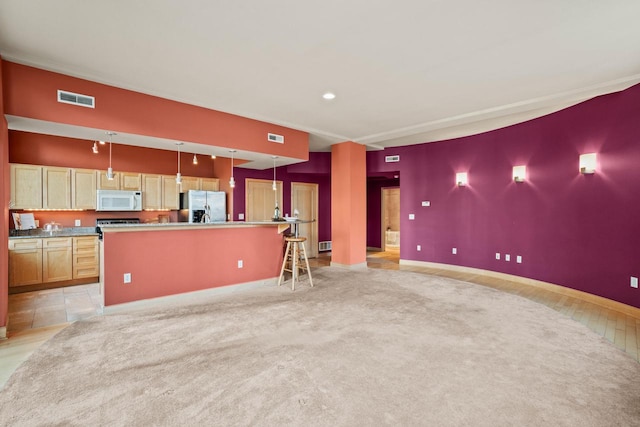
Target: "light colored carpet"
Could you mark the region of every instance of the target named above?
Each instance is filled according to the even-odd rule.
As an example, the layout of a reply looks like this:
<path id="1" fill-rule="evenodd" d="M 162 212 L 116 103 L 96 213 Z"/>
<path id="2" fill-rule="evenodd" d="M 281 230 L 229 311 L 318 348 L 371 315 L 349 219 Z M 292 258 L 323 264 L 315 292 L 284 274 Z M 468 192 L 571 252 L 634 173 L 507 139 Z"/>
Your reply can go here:
<path id="1" fill-rule="evenodd" d="M 273 287 L 214 298 L 195 305 L 97 317 L 71 325 L 42 346 L 15 373 L 0 394 L 0 425 L 312 425 L 563 426 L 640 426 L 640 364 L 580 324 L 552 310 L 525 299 L 488 288 L 449 279 L 399 271 L 371 270 L 356 272 L 327 267 L 314 270 L 314 289 L 302 282 L 293 293 L 286 287 Z"/>

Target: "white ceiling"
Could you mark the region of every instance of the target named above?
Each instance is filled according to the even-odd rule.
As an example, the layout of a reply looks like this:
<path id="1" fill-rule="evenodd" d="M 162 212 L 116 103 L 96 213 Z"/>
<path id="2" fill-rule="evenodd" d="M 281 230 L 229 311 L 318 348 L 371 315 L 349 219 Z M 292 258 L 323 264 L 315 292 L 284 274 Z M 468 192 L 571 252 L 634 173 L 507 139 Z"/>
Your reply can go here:
<path id="1" fill-rule="evenodd" d="M 482 132 L 543 115 L 600 94 L 614 92 L 640 82 L 640 1 L 636 0 L 488 0 L 408 0 L 404 1 L 354 0 L 293 1 L 129 0 L 92 1 L 72 0 L 1 0 L 0 5 L 0 54 L 5 59 L 133 90 L 308 131 L 311 151 L 327 151 L 332 143 L 350 140 L 375 148 L 414 144 Z M 335 92 L 336 100 L 326 101 L 320 96 L 327 91 Z M 56 132 L 78 137 L 72 129 L 58 128 Z M 168 148 L 151 138 L 147 145 Z"/>

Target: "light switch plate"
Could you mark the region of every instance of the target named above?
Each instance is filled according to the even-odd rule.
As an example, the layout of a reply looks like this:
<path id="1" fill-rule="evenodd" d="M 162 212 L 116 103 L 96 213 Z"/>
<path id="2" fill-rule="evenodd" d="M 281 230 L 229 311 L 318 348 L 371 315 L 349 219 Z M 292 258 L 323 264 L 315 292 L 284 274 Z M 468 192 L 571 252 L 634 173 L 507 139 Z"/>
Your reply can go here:
<path id="1" fill-rule="evenodd" d="M 243 268 L 243 260 L 238 260 L 237 264 L 239 269 Z"/>
<path id="2" fill-rule="evenodd" d="M 452 254 L 457 254 L 457 248 L 452 248 Z"/>
<path id="3" fill-rule="evenodd" d="M 632 276 L 631 279 L 630 283 L 632 288 L 638 288 L 638 278 Z"/>
<path id="4" fill-rule="evenodd" d="M 240 220 L 244 220 L 244 213 L 239 213 L 238 215 L 238 219 Z"/>
<path id="5" fill-rule="evenodd" d="M 126 285 L 127 284 L 131 283 L 132 277 L 131 278 L 131 273 L 125 273 L 123 277 L 123 281 Z"/>
<path id="6" fill-rule="evenodd" d="M 516 262 L 519 264 L 523 263 L 522 262 L 522 256 L 519 256 L 519 254 L 516 258 Z"/>
<path id="7" fill-rule="evenodd" d="M 510 260 L 510 254 L 505 254 L 505 261 L 509 262 Z"/>
<path id="8" fill-rule="evenodd" d="M 421 205 L 424 207 L 429 207 L 430 205 L 430 201 L 422 201 Z"/>
<path id="9" fill-rule="evenodd" d="M 498 260 L 500 260 L 501 256 L 500 257 L 500 253 L 496 253 L 495 255 L 495 259 Z"/>
<path id="10" fill-rule="evenodd" d="M 417 245 L 417 251 L 421 251 L 421 245 Z"/>
<path id="11" fill-rule="evenodd" d="M 75 227 L 80 227 L 81 225 L 81 221 L 80 219 L 76 219 L 75 222 Z"/>
<path id="12" fill-rule="evenodd" d="M 409 214 L 409 220 L 413 220 L 415 219 L 415 215 L 413 214 Z"/>

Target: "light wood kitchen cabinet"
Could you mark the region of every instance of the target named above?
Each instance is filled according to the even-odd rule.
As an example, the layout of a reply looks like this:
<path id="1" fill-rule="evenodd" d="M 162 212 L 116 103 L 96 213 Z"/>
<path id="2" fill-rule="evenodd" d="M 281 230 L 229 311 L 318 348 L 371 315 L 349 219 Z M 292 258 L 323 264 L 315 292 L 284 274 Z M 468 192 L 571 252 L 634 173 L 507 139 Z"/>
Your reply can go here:
<path id="1" fill-rule="evenodd" d="M 71 280 L 73 276 L 72 271 L 72 238 L 67 237 L 61 238 L 50 238 L 42 239 L 42 282 L 44 283 Z"/>
<path id="2" fill-rule="evenodd" d="M 42 239 L 11 239 L 9 242 L 9 271 L 8 278 L 10 287 L 38 284 L 42 282 Z"/>
<path id="3" fill-rule="evenodd" d="M 47 209 L 71 209 L 71 172 L 70 168 L 51 167 L 46 166 L 42 168 L 42 208 Z"/>
<path id="4" fill-rule="evenodd" d="M 113 179 L 109 180 L 106 175 L 107 171 L 103 170 L 95 171 L 96 177 L 96 183 L 97 185 L 96 190 L 100 189 L 101 190 L 120 190 L 120 183 L 121 175 L 118 171 L 113 173 Z"/>
<path id="5" fill-rule="evenodd" d="M 195 177 L 182 177 L 182 183 L 180 187 L 180 192 L 186 192 L 190 190 L 198 190 L 202 189 L 200 188 L 201 182 L 200 184 L 200 179 Z"/>
<path id="6" fill-rule="evenodd" d="M 10 164 L 10 188 L 11 198 L 9 207 L 12 209 L 32 209 L 42 208 L 42 166 L 21 164 Z"/>
<path id="7" fill-rule="evenodd" d="M 202 190 L 211 191 L 219 191 L 219 179 L 217 178 L 201 178 L 201 185 L 200 189 Z"/>
<path id="8" fill-rule="evenodd" d="M 73 237 L 73 279 L 79 279 L 99 276 L 99 253 L 98 236 L 81 236 L 79 237 Z"/>
<path id="9" fill-rule="evenodd" d="M 106 171 L 95 171 L 97 178 L 97 185 L 96 189 L 107 190 L 118 190 L 141 191 L 142 187 L 142 173 L 124 172 L 113 172 L 113 180 L 109 180 L 106 175 Z"/>
<path id="10" fill-rule="evenodd" d="M 161 175 L 149 174 L 142 174 L 142 193 L 143 209 L 162 209 L 162 179 Z"/>
<path id="11" fill-rule="evenodd" d="M 97 179 L 95 170 L 81 169 L 71 169 L 71 204 L 73 209 L 96 209 L 96 181 Z"/>
<path id="12" fill-rule="evenodd" d="M 162 178 L 162 201 L 164 209 L 177 210 L 179 209 L 179 198 L 180 186 L 176 184 L 175 176 L 168 176 L 164 175 Z"/>
<path id="13" fill-rule="evenodd" d="M 179 187 L 176 183 L 175 176 L 148 174 L 142 174 L 143 209 L 160 209 L 179 210 L 179 204 L 178 197 L 179 191 Z"/>
<path id="14" fill-rule="evenodd" d="M 137 191 L 141 191 L 142 187 L 142 173 L 124 172 L 120 172 L 120 189 L 122 190 Z"/>

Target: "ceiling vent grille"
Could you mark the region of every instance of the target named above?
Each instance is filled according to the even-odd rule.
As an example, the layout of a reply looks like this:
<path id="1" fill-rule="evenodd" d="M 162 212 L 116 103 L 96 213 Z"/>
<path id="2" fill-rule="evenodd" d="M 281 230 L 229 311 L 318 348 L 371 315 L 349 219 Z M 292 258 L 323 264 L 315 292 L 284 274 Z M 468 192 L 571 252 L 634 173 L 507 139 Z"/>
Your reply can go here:
<path id="1" fill-rule="evenodd" d="M 57 90 L 57 98 L 58 102 L 63 103 L 81 106 L 91 108 L 95 108 L 95 98 L 91 96 L 83 95 L 61 90 Z"/>
<path id="2" fill-rule="evenodd" d="M 271 133 L 268 133 L 268 141 L 283 144 L 284 142 L 284 136 Z"/>
<path id="3" fill-rule="evenodd" d="M 389 156 L 385 156 L 385 162 L 389 163 L 390 162 L 399 162 L 400 160 L 400 156 L 398 155 L 391 155 Z"/>

